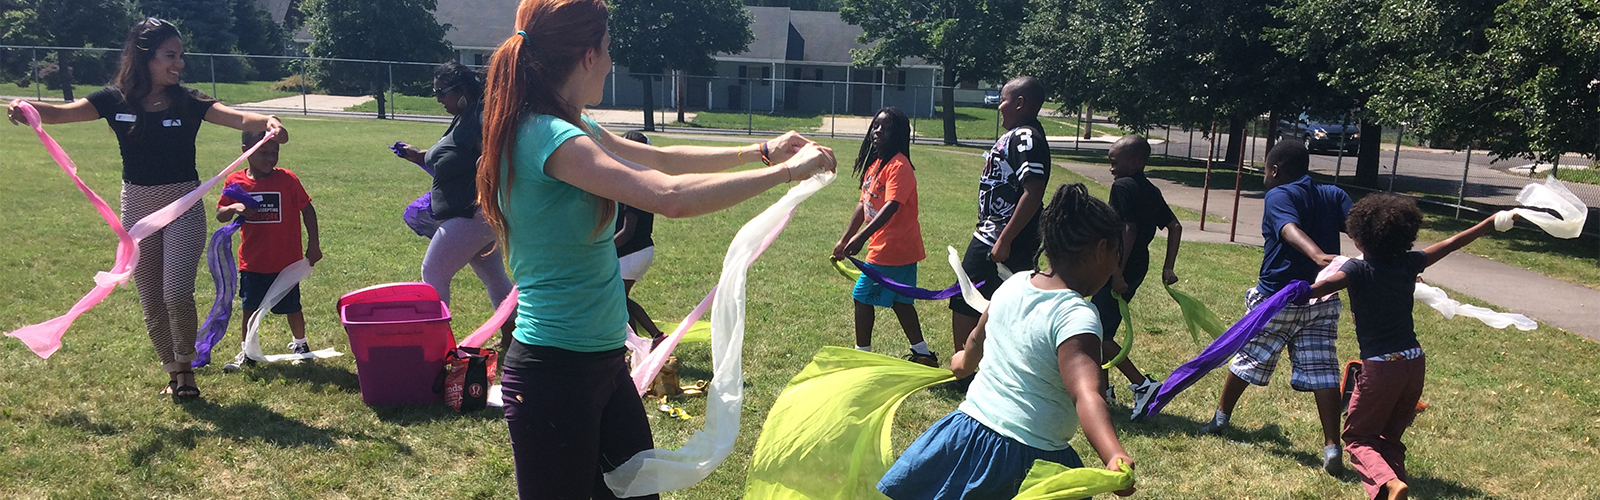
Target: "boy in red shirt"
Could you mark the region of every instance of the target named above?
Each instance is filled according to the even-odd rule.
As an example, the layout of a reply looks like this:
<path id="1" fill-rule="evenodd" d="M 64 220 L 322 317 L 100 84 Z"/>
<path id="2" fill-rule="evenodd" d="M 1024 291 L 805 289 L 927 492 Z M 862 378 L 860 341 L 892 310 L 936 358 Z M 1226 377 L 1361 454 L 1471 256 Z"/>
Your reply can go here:
<path id="1" fill-rule="evenodd" d="M 290 265 L 304 258 L 314 265 L 322 258 L 316 214 L 309 197 L 296 175 L 287 169 L 277 168 L 279 144 L 268 141 L 249 157 L 249 169 L 231 174 L 225 184 L 237 184 L 261 203 L 258 209 L 250 210 L 236 200 L 223 196 L 219 199 L 217 217 L 223 223 L 238 215 L 245 217 L 238 257 L 240 295 L 243 301 L 242 332 L 280 272 Z M 305 338 L 305 324 L 298 283 L 270 312 L 286 316 L 294 339 L 288 346 L 296 355 L 311 352 Z M 224 365 L 224 371 L 230 373 L 255 364 L 242 350 L 233 362 Z M 262 138 L 261 132 L 243 132 L 241 148 L 247 150 Z M 306 249 L 302 253 L 301 218 L 308 234 Z M 310 360 L 295 360 L 292 364 L 301 364 Z"/>

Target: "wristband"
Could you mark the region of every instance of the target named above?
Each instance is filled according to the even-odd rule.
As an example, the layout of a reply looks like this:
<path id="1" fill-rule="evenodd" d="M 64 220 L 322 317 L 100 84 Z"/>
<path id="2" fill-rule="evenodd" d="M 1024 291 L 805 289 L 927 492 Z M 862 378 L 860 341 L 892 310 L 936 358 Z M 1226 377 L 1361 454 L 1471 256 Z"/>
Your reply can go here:
<path id="1" fill-rule="evenodd" d="M 769 149 L 766 142 L 761 142 L 760 147 L 761 159 L 764 164 L 769 166 L 774 165 L 769 155 Z"/>

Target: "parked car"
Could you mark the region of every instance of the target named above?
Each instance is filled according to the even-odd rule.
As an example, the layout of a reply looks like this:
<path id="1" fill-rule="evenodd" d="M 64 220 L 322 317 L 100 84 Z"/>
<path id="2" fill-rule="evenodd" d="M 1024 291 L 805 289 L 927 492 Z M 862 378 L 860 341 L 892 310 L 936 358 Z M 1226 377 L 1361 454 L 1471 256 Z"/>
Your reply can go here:
<path id="1" fill-rule="evenodd" d="M 1305 113 L 1301 113 L 1297 118 L 1290 120 L 1282 120 L 1279 125 L 1281 141 L 1302 141 L 1309 152 L 1329 151 L 1338 152 L 1342 143 L 1345 155 L 1358 155 L 1360 140 L 1358 124 L 1344 125 L 1338 122 L 1331 123 L 1310 117 Z"/>
<path id="2" fill-rule="evenodd" d="M 987 106 L 998 106 L 1001 101 L 1001 92 L 997 89 L 992 89 L 985 92 L 984 103 Z"/>

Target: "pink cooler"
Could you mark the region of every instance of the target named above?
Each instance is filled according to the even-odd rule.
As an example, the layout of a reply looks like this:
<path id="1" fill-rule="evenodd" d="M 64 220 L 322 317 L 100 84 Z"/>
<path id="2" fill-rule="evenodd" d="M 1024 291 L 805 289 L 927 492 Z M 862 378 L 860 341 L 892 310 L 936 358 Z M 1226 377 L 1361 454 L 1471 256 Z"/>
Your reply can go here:
<path id="1" fill-rule="evenodd" d="M 442 401 L 442 396 L 432 391 L 434 381 L 444 364 L 446 353 L 456 343 L 449 324 L 451 317 L 448 308 L 439 298 L 435 289 L 424 283 L 394 283 L 357 290 L 339 298 L 338 307 L 342 323 L 347 332 L 356 361 L 359 383 L 364 403 L 368 405 L 434 404 Z"/>

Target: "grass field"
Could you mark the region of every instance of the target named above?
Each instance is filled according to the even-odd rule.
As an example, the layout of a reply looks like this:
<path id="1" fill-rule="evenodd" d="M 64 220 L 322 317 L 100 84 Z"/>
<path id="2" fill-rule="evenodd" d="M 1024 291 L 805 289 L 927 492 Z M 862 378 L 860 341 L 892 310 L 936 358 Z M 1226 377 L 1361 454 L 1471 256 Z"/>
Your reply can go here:
<path id="1" fill-rule="evenodd" d="M 205 401 L 176 406 L 156 394 L 166 383 L 151 353 L 133 290 L 120 290 L 74 325 L 59 353 L 42 361 L 13 339 L 0 339 L 0 474 L 2 498 L 257 497 L 370 498 L 511 498 L 513 468 L 499 410 L 457 415 L 441 407 L 368 408 L 360 402 L 353 358 L 346 356 L 305 366 L 269 365 L 225 376 L 216 364 L 198 371 Z M 1600 496 L 1600 345 L 1545 325 L 1532 332 L 1491 330 L 1471 320 L 1448 320 L 1419 307 L 1416 326 L 1429 354 L 1428 405 L 1407 435 L 1415 497 L 1434 499 L 1541 498 L 1591 499 Z M 282 149 L 282 166 L 296 170 L 317 204 L 326 258 L 303 287 L 312 344 L 349 351 L 332 305 L 339 295 L 371 284 L 416 280 L 425 243 L 401 224 L 401 209 L 427 187 L 426 175 L 384 149 L 396 140 L 430 145 L 444 125 L 388 121 L 285 118 L 295 140 Z M 1316 467 L 1321 438 L 1311 398 L 1288 389 L 1284 373 L 1269 388 L 1248 391 L 1234 419 L 1237 430 L 1218 437 L 1197 434 L 1210 414 L 1221 379 L 1214 374 L 1177 399 L 1161 417 L 1129 426 L 1124 405 L 1113 406 L 1120 437 L 1139 464 L 1140 497 L 1167 499 L 1260 498 L 1361 499 L 1355 475 L 1330 478 Z M 849 284 L 827 267 L 826 256 L 844 226 L 857 194 L 846 176 L 803 205 L 785 233 L 752 269 L 748 301 L 743 428 L 734 453 L 702 485 L 665 495 L 666 499 L 738 498 L 757 434 L 777 394 L 821 346 L 851 342 Z M 0 329 L 9 330 L 58 315 L 93 285 L 93 274 L 110 266 L 114 245 L 109 231 L 24 128 L 0 132 L 0 237 L 0 284 L 13 294 L 0 308 Z M 659 319 L 681 317 L 714 285 L 725 246 L 740 225 L 782 194 L 777 189 L 727 211 L 689 220 L 657 220 L 655 265 L 634 294 Z M 964 245 L 971 229 L 973 189 L 981 161 L 959 150 L 915 149 L 924 235 L 930 257 L 922 268 L 923 286 L 943 286 L 954 279 L 942 262 L 944 245 Z M 1186 243 L 1177 268 L 1181 289 L 1202 299 L 1227 321 L 1243 313 L 1243 292 L 1254 280 L 1260 249 Z M 1158 287 L 1146 286 L 1132 305 L 1139 336 L 1132 359 L 1159 377 L 1200 350 L 1183 330 L 1176 308 Z M 100 122 L 50 127 L 93 188 L 115 203 L 120 177 L 115 141 Z M 902 408 L 892 431 L 899 448 L 960 403 L 953 394 L 931 391 L 914 395 Z M 454 328 L 469 332 L 489 315 L 488 302 L 471 272 L 455 280 Z M 237 134 L 209 125 L 200 129 L 199 164 L 206 175 L 238 155 Z M 703 425 L 704 400 L 684 403 L 694 420 L 676 421 L 649 412 L 658 446 L 677 447 Z M 917 304 L 930 344 L 947 359 L 949 312 L 941 302 Z M 680 348 L 685 379 L 704 378 L 710 371 L 707 345 Z M 905 349 L 891 314 L 879 314 L 877 347 L 890 355 Z M 281 317 L 264 323 L 266 350 L 281 353 L 288 334 Z M 1345 358 L 1357 352 L 1346 314 L 1339 346 Z M 1080 435 L 1073 444 L 1093 467 L 1100 465 Z M 856 144 L 829 140 L 846 164 Z M 237 333 L 230 332 L 217 357 L 232 357 Z M 200 277 L 199 303 L 210 303 L 209 278 Z M 1079 179 L 1057 168 L 1052 184 Z M 1121 400 L 1131 398 L 1117 377 Z"/>

